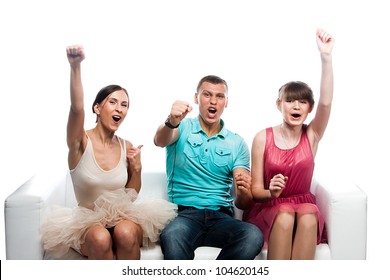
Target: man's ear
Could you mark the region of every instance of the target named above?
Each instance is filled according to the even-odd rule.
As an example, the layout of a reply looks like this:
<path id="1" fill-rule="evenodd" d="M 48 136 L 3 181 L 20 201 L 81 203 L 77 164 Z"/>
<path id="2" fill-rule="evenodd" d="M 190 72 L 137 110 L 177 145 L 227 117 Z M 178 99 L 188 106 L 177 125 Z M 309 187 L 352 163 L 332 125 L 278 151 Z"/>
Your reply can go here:
<path id="1" fill-rule="evenodd" d="M 199 104 L 198 99 L 199 95 L 200 94 L 196 93 L 194 95 L 194 102 L 195 104 Z"/>

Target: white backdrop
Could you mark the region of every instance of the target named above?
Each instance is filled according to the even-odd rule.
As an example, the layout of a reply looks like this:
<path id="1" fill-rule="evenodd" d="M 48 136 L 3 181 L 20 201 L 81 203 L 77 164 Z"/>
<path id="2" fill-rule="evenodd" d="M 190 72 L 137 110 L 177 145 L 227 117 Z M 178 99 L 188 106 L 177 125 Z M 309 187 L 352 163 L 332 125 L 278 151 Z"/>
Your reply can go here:
<path id="1" fill-rule="evenodd" d="M 388 142 L 389 70 L 389 21 L 385 6 L 386 1 L 373 0 L 341 1 L 249 1 L 215 0 L 181 1 L 177 0 L 109 1 L 76 1 L 20 0 L 16 1 L 1 1 L 0 10 L 1 42 L 0 46 L 1 116 L 1 156 L 0 183 L 1 201 L 33 174 L 54 166 L 62 165 L 66 169 L 66 152 L 65 131 L 69 106 L 69 66 L 64 52 L 68 44 L 81 44 L 85 46 L 86 58 L 82 65 L 86 110 L 86 128 L 93 127 L 95 118 L 90 109 L 92 101 L 100 88 L 111 83 L 121 84 L 130 94 L 130 112 L 117 134 L 137 144 L 144 144 L 142 154 L 144 170 L 164 170 L 165 151 L 153 145 L 153 135 L 158 125 L 164 121 L 175 99 L 192 100 L 198 80 L 205 75 L 214 74 L 226 79 L 229 85 L 229 105 L 223 116 L 228 128 L 246 137 L 249 147 L 255 133 L 260 129 L 279 123 L 282 119 L 274 104 L 280 86 L 289 80 L 303 80 L 312 87 L 318 100 L 320 64 L 315 38 L 316 27 L 321 27 L 333 34 L 336 40 L 334 49 L 335 97 L 331 119 L 316 160 L 316 168 L 324 168 L 335 171 L 334 176 L 347 176 L 369 194 L 368 261 L 383 261 L 386 253 L 382 241 L 387 240 L 383 209 L 388 194 L 387 161 L 390 155 Z M 4 245 L 4 223 L 1 215 L 1 238 Z M 1 259 L 5 259 L 5 250 L 1 249 Z M 196 110 L 189 116 L 196 116 Z"/>

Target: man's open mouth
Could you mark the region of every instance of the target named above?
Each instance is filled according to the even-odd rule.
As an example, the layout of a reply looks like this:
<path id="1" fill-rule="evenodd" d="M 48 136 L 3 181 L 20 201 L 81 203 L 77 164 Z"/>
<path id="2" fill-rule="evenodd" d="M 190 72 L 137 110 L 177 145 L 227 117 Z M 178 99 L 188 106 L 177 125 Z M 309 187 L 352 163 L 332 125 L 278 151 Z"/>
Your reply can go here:
<path id="1" fill-rule="evenodd" d="M 209 108 L 208 111 L 209 113 L 214 114 L 218 111 L 214 108 Z"/>

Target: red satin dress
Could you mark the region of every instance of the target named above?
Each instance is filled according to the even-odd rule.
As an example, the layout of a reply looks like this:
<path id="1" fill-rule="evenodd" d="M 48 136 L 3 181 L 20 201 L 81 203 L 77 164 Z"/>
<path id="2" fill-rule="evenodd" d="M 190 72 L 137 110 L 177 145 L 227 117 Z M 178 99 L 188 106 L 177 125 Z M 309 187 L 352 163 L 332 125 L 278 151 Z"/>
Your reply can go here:
<path id="1" fill-rule="evenodd" d="M 264 154 L 264 183 L 265 189 L 269 188 L 270 181 L 275 175 L 280 173 L 289 178 L 284 189 L 279 197 L 270 201 L 262 203 L 255 203 L 252 208 L 244 211 L 243 220 L 256 225 L 260 228 L 264 235 L 265 241 L 265 245 L 268 244 L 269 235 L 275 218 L 279 211 L 301 213 L 315 213 L 318 219 L 317 244 L 326 242 L 326 238 L 324 228 L 324 220 L 317 206 L 315 205 L 316 201 L 315 197 L 310 191 L 314 167 L 314 159 L 309 141 L 306 134 L 307 126 L 305 125 L 298 145 L 290 149 L 281 149 L 276 146 L 274 138 L 273 128 L 266 128 L 266 142 Z"/>

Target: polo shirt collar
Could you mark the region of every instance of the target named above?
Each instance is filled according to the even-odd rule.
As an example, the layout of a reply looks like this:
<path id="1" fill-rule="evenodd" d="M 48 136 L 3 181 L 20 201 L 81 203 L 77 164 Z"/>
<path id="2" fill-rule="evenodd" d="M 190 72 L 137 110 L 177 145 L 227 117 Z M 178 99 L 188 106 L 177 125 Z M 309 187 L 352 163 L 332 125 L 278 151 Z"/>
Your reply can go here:
<path id="1" fill-rule="evenodd" d="M 192 133 L 196 134 L 197 133 L 205 133 L 202 128 L 199 120 L 200 116 L 199 116 L 195 118 L 194 117 L 192 129 Z M 227 136 L 228 132 L 224 125 L 224 122 L 221 118 L 220 120 L 221 126 L 222 128 L 219 133 L 214 136 L 216 136 L 224 138 Z"/>

